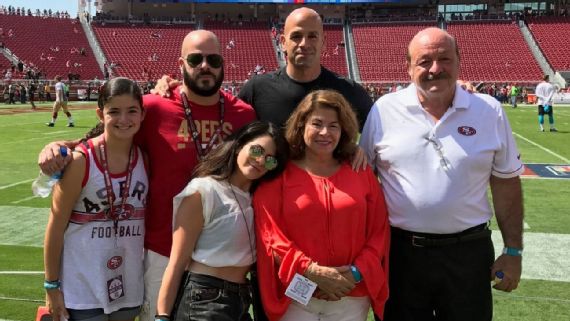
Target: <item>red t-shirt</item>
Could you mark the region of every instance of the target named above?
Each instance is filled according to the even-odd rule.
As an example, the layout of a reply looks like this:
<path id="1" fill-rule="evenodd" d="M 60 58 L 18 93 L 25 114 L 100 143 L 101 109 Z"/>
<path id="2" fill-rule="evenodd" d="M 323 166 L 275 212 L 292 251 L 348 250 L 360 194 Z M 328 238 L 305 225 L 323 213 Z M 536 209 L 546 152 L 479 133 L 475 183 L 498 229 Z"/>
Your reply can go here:
<path id="1" fill-rule="evenodd" d="M 145 248 L 166 256 L 170 255 L 172 240 L 173 197 L 179 193 L 186 185 L 190 181 L 192 172 L 197 162 L 197 152 L 184 113 L 184 108 L 178 88 L 170 98 L 164 98 L 157 95 L 144 95 L 143 102 L 146 115 L 136 139 L 137 144 L 147 153 L 149 160 L 149 197 L 146 214 Z M 224 123 L 222 133 L 223 138 L 256 119 L 256 115 L 251 106 L 230 94 L 220 91 L 225 101 Z M 201 142 L 208 145 L 220 122 L 220 113 L 219 102 L 211 106 L 203 106 L 190 102 L 192 117 L 200 134 Z"/>
<path id="2" fill-rule="evenodd" d="M 291 301 L 285 294 L 286 290 L 296 273 L 303 275 L 312 260 L 323 266 L 335 267 L 354 264 L 362 274 L 363 280 L 347 295 L 356 297 L 365 296 L 370 298 L 371 304 L 376 314 L 382 316 L 385 302 L 388 296 L 388 279 L 389 226 L 387 208 L 382 190 L 370 167 L 364 171 L 354 172 L 348 163 L 343 163 L 338 171 L 329 177 L 320 177 L 311 175 L 290 161 L 282 174 L 275 179 L 261 184 L 254 193 L 253 204 L 255 215 L 258 272 L 261 296 L 266 314 L 271 321 L 279 320 L 286 311 Z"/>

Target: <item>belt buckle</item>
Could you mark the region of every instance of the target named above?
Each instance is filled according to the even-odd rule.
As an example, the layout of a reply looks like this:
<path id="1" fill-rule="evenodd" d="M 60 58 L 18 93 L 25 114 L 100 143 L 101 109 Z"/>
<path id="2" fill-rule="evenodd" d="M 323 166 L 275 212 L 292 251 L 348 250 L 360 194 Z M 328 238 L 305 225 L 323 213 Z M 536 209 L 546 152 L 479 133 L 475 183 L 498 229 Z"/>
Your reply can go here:
<path id="1" fill-rule="evenodd" d="M 425 237 L 417 236 L 418 235 L 413 235 L 412 238 L 412 245 L 415 247 L 426 247 L 423 245 L 416 242 L 418 241 L 422 241 L 426 239 Z"/>

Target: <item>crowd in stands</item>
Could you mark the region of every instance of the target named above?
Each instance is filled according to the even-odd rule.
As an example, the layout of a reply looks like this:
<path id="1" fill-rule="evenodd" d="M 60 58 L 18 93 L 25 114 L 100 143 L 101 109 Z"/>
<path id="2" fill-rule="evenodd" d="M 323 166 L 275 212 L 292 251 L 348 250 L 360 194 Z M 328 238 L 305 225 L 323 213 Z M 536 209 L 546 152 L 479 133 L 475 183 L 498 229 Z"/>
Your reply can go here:
<path id="1" fill-rule="evenodd" d="M 43 17 L 47 18 L 49 17 L 53 18 L 66 19 L 70 19 L 71 17 L 67 11 L 53 11 L 50 9 L 41 11 L 40 9 L 36 9 L 33 12 L 32 9 L 23 7 L 6 6 L 2 5 L 0 8 L 0 14 L 7 15 L 30 16 Z"/>

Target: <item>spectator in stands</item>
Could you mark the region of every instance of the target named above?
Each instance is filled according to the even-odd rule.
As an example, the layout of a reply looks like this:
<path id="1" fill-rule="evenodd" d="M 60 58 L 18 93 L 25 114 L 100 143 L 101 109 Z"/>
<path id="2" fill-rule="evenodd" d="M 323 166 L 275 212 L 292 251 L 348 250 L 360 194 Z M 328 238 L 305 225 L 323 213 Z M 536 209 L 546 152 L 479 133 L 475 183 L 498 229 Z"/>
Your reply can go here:
<path id="1" fill-rule="evenodd" d="M 541 132 L 544 132 L 544 115 L 547 114 L 549 118 L 550 132 L 558 132 L 554 125 L 553 108 L 553 97 L 556 92 L 556 88 L 549 81 L 549 75 L 545 75 L 542 80 L 537 86 L 535 92 L 537 98 L 538 110 L 538 120 Z"/>
<path id="2" fill-rule="evenodd" d="M 235 48 L 235 42 L 232 38 L 228 43 L 226 47 L 226 49 L 231 49 Z"/>
<path id="3" fill-rule="evenodd" d="M 224 76 L 220 42 L 214 34 L 205 30 L 197 30 L 190 33 L 184 38 L 178 63 L 184 82 L 168 99 L 156 95 L 144 96 L 144 105 L 146 117 L 136 139 L 140 147 L 148 153 L 152 177 L 149 188 L 149 205 L 146 213 L 145 250 L 145 306 L 140 317 L 140 321 L 152 321 L 156 310 L 157 295 L 170 252 L 172 240 L 172 227 L 173 197 L 180 192 L 189 181 L 194 167 L 200 158 L 225 137 L 247 124 L 255 120 L 255 113 L 251 107 L 235 97 L 220 91 Z M 50 174 L 61 169 L 65 163 L 58 152 L 61 142 L 48 145 L 40 156 L 40 163 L 43 171 Z M 179 134 L 179 128 L 185 128 L 185 134 Z M 157 311 L 167 315 L 171 311 Z M 68 146 L 75 145 L 68 141 Z"/>
<path id="4" fill-rule="evenodd" d="M 523 209 L 520 176 L 524 169 L 507 118 L 500 104 L 485 94 L 468 94 L 456 83 L 459 70 L 459 53 L 455 38 L 439 28 L 427 28 L 415 35 L 408 47 L 407 64 L 412 84 L 403 90 L 383 96 L 374 106 L 365 124 L 360 143 L 380 175 L 389 210 L 389 217 L 392 228 L 390 259 L 390 293 L 383 321 L 442 320 L 482 321 L 492 319 L 491 279 L 497 277 L 496 289 L 509 292 L 517 288 L 521 276 L 522 228 Z M 487 188 L 490 183 L 495 215 L 505 244 L 504 252 L 493 262 L 494 250 L 488 225 L 493 213 L 487 199 Z"/>
<path id="5" fill-rule="evenodd" d="M 74 127 L 74 122 L 71 114 L 68 110 L 67 104 L 68 100 L 67 94 L 65 89 L 66 85 L 62 80 L 62 77 L 58 75 L 55 78 L 56 83 L 55 88 L 56 98 L 53 107 L 53 112 L 51 121 L 45 124 L 49 127 L 54 127 L 58 114 L 59 110 L 62 109 L 68 118 L 68 122 L 67 127 Z"/>

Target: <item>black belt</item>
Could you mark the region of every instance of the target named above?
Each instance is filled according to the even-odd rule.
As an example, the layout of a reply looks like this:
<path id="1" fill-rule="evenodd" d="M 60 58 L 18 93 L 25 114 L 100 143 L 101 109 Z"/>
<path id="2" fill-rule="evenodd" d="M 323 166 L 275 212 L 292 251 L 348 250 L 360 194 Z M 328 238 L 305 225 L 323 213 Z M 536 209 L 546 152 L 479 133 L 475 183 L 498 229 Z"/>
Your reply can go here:
<path id="1" fill-rule="evenodd" d="M 391 232 L 393 236 L 405 240 L 409 240 L 414 247 L 437 247 L 450 245 L 472 241 L 484 238 L 490 237 L 492 231 L 488 229 L 487 223 L 484 223 L 458 233 L 448 234 L 434 234 L 408 231 L 395 227 L 391 227 Z"/>
<path id="2" fill-rule="evenodd" d="M 229 281 L 223 279 L 208 275 L 195 273 L 190 271 L 189 277 L 190 281 L 203 282 L 210 286 L 214 288 L 220 289 L 242 295 L 249 295 L 250 291 L 250 284 L 246 283 L 242 284 Z"/>

